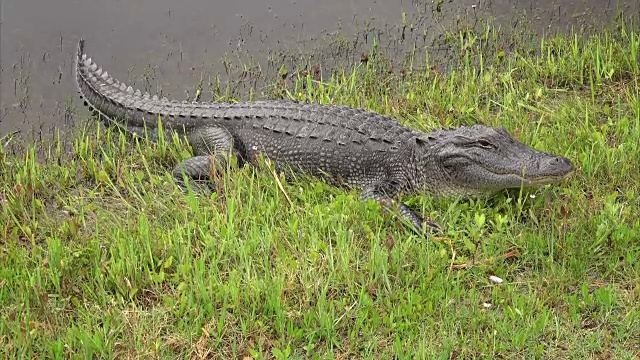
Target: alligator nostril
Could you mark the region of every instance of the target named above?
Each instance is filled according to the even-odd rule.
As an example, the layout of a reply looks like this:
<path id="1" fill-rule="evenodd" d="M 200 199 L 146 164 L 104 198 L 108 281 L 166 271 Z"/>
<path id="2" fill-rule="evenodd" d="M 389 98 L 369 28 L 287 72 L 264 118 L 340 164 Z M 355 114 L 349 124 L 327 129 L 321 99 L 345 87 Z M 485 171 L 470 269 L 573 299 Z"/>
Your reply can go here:
<path id="1" fill-rule="evenodd" d="M 551 165 L 557 166 L 565 168 L 573 169 L 573 165 L 570 160 L 564 157 L 560 156 L 553 158 L 551 162 Z"/>

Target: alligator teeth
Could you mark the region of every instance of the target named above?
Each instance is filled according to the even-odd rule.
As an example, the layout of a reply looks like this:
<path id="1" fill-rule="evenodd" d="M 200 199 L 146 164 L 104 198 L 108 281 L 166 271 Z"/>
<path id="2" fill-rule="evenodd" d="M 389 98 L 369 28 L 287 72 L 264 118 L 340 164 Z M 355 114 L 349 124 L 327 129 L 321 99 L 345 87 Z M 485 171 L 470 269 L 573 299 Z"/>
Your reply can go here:
<path id="1" fill-rule="evenodd" d="M 103 80 L 107 80 L 109 77 L 108 73 L 106 70 L 101 76 Z"/>
<path id="2" fill-rule="evenodd" d="M 87 54 L 82 54 L 81 60 L 84 61 L 87 59 Z"/>
<path id="3" fill-rule="evenodd" d="M 84 60 L 84 66 L 89 67 L 92 63 L 92 59 L 90 58 L 88 58 Z"/>
<path id="4" fill-rule="evenodd" d="M 122 91 L 126 91 L 126 85 L 123 83 L 121 83 L 119 89 Z"/>
<path id="5" fill-rule="evenodd" d="M 93 72 L 97 70 L 98 67 L 96 63 L 92 63 L 89 67 L 89 70 Z"/>
<path id="6" fill-rule="evenodd" d="M 133 94 L 134 92 L 134 91 L 132 87 L 130 86 L 128 86 L 126 90 L 128 92 L 126 93 Z"/>
<path id="7" fill-rule="evenodd" d="M 158 101 L 159 99 L 157 95 L 154 95 L 152 99 L 154 101 Z"/>
<path id="8" fill-rule="evenodd" d="M 136 90 L 134 95 L 138 97 L 140 97 L 142 95 L 140 90 L 138 90 L 140 89 Z"/>
<path id="9" fill-rule="evenodd" d="M 169 102 L 168 98 L 164 97 L 162 99 L 163 102 Z"/>
<path id="10" fill-rule="evenodd" d="M 103 70 L 104 69 L 100 68 L 96 71 L 95 70 L 95 75 L 97 76 L 101 76 L 102 72 L 103 74 Z"/>

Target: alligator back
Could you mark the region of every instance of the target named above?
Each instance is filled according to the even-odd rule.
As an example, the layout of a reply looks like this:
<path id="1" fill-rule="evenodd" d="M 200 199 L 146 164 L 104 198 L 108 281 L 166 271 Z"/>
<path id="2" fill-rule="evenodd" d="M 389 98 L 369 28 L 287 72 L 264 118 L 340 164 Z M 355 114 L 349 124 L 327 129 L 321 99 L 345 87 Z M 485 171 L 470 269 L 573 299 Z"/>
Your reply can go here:
<path id="1" fill-rule="evenodd" d="M 379 168 L 376 172 L 389 171 L 389 164 L 374 164 L 412 151 L 417 139 L 425 135 L 403 126 L 393 119 L 374 112 L 343 106 L 302 103 L 278 100 L 235 103 L 179 102 L 141 92 L 115 79 L 97 65 L 84 51 L 84 41 L 80 39 L 76 62 L 76 78 L 78 89 L 86 104 L 103 117 L 130 132 L 142 135 L 146 133 L 153 139 L 157 134 L 157 123 L 160 116 L 164 128 L 174 130 L 186 136 L 205 126 L 224 126 L 233 135 L 236 149 L 244 156 L 250 156 L 252 151 L 258 150 L 274 160 L 315 170 L 344 175 L 347 166 L 362 166 L 365 161 L 372 168 Z M 347 158 L 350 164 L 342 164 L 337 158 Z M 377 153 L 386 153 L 386 157 L 372 156 Z"/>

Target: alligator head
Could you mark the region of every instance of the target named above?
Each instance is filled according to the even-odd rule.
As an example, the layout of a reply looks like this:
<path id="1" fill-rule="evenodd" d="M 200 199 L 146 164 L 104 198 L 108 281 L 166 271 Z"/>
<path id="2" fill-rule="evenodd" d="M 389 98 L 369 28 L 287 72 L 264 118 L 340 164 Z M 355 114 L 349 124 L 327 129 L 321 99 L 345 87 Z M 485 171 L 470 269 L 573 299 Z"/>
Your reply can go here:
<path id="1" fill-rule="evenodd" d="M 568 158 L 536 150 L 512 138 L 503 126 L 497 128 L 480 125 L 475 126 L 434 132 L 429 135 L 431 145 L 429 159 L 425 159 L 428 169 L 437 169 L 443 181 L 442 186 L 429 190 L 440 195 L 461 195 L 492 194 L 504 189 L 543 185 L 558 182 L 572 174 L 574 166 Z"/>

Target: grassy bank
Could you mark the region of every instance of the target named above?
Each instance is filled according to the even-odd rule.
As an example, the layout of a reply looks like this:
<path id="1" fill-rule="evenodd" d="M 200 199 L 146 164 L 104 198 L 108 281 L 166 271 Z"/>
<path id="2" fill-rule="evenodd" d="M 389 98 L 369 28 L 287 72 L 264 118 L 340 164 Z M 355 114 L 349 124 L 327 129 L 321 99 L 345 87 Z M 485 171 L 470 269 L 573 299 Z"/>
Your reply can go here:
<path id="1" fill-rule="evenodd" d="M 530 48 L 522 46 L 508 53 L 492 45 L 501 41 L 489 27 L 484 33 L 461 32 L 449 39 L 458 56 L 452 71 L 440 72 L 432 68 L 389 72 L 388 63 L 370 53 L 368 60 L 322 81 L 302 75 L 293 82 L 275 86 L 275 92 L 289 98 L 362 107 L 390 115 L 419 130 L 478 123 L 503 126 L 527 144 L 569 157 L 578 167 L 571 180 L 558 186 L 503 193 L 492 199 L 433 200 L 423 196 L 407 200 L 410 205 L 444 226 L 445 235 L 427 240 L 418 237 L 392 215 L 381 213 L 376 204 L 360 202 L 356 192 L 346 192 L 308 178 L 288 181 L 274 173 L 265 161 L 256 169 L 235 169 L 220 176 L 218 193 L 207 198 L 179 192 L 167 170 L 189 154 L 182 140 L 170 136 L 157 144 L 131 141 L 117 131 L 91 126 L 76 136 L 71 157 L 64 156 L 60 144 L 40 148 L 46 159 L 37 159 L 35 147 L 20 156 L 0 150 L 0 357 L 249 358 L 514 358 L 633 359 L 640 356 L 640 165 L 640 30 L 627 25 L 585 40 L 573 35 L 546 39 Z M 503 284 L 488 280 L 491 275 L 504 279 Z"/>

